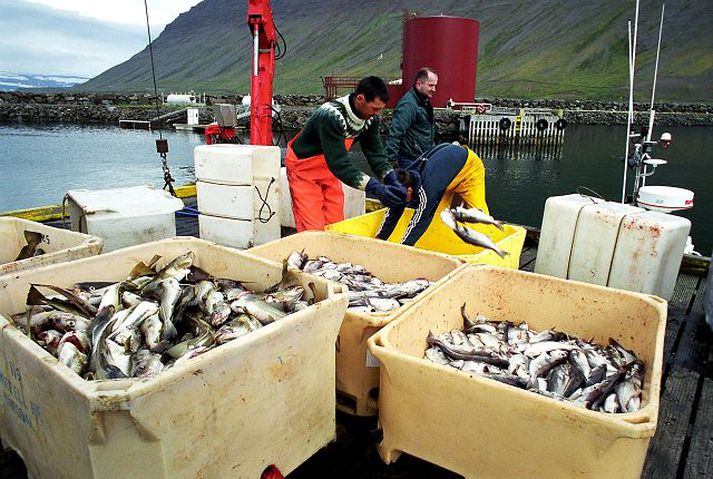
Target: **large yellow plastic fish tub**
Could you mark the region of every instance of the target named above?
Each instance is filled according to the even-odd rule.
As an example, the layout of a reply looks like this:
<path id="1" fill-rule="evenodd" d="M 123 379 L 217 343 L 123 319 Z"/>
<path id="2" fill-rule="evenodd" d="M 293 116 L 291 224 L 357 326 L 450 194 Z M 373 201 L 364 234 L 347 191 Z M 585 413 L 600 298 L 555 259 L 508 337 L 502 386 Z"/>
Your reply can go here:
<path id="1" fill-rule="evenodd" d="M 493 251 L 468 244 L 464 242 L 449 228 L 442 222 L 437 213 L 428 229 L 415 245 L 418 248 L 455 256 L 464 262 L 476 264 L 489 264 L 518 270 L 520 256 L 524 242 L 526 232 L 524 228 L 514 225 L 504 225 L 505 230 L 501 231 L 492 225 L 478 224 L 467 224 L 468 227 L 489 236 L 498 247 L 510 254 L 502 259 Z M 386 209 L 383 209 L 326 226 L 326 230 L 354 235 L 372 237 L 376 235 L 385 215 Z M 407 208 L 387 241 L 399 243 L 414 212 L 411 208 Z"/>
<path id="2" fill-rule="evenodd" d="M 281 262 L 294 251 L 303 251 L 312 258 L 323 255 L 338 263 L 349 262 L 362 265 L 385 282 L 403 282 L 417 278 L 424 278 L 436 283 L 463 265 L 457 259 L 448 256 L 373 239 L 335 233 L 310 231 L 296 234 L 253 248 L 246 251 L 273 261 Z M 408 306 L 403 306 L 393 311 L 381 313 L 367 313 L 347 311 L 338 336 L 336 355 L 336 368 L 337 408 L 346 413 L 361 416 L 372 416 L 376 414 L 379 382 L 378 362 L 370 356 L 367 346 L 367 339 Z"/>
<path id="3" fill-rule="evenodd" d="M 394 462 L 403 451 L 470 478 L 497 477 L 559 478 L 569 477 L 640 478 L 649 442 L 656 430 L 667 305 L 662 298 L 489 266 L 468 265 L 437 287 L 369 340 L 370 350 L 381 362 L 379 417 L 384 436 L 378 450 L 386 463 Z M 532 330 L 554 329 L 605 344 L 611 336 L 645 362 L 642 407 L 638 412 L 618 414 L 596 412 L 431 362 L 424 358 L 429 330 L 435 335 L 464 326 L 460 310 L 464 302 L 471 318 L 480 313 L 494 321 L 527 322 Z"/>
<path id="4" fill-rule="evenodd" d="M 53 227 L 32 221 L 11 217 L 0 217 L 0 277 L 22 271 L 39 267 L 73 260 L 99 254 L 102 250 L 102 240 L 98 237 Z M 21 260 L 15 261 L 22 248 L 27 244 L 24 234 L 25 231 L 40 233 L 43 241 L 37 246 L 46 252 L 45 254 Z"/>
<path id="5" fill-rule="evenodd" d="M 266 467 L 273 463 L 286 475 L 335 438 L 334 344 L 348 301 L 347 294 L 337 294 L 340 286 L 300 274 L 296 275 L 305 287 L 312 282 L 318 303 L 180 364 L 149 379 L 85 381 L 8 322 L 7 316 L 23 311 L 29 283 L 48 283 L 65 287 L 82 280 L 124 280 L 137 262 L 150 260 L 156 253 L 162 256 L 158 267 L 189 250 L 195 253 L 194 264 L 216 276 L 242 280 L 258 292 L 281 280 L 281 266 L 247 254 L 197 239 L 178 238 L 145 244 L 90 258 L 20 273 L 11 279 L 0 280 L 0 390 L 4 398 L 0 411 L 0 433 L 3 444 L 16 450 L 25 461 L 30 477 L 55 478 L 172 478 L 225 477 L 258 478 Z"/>

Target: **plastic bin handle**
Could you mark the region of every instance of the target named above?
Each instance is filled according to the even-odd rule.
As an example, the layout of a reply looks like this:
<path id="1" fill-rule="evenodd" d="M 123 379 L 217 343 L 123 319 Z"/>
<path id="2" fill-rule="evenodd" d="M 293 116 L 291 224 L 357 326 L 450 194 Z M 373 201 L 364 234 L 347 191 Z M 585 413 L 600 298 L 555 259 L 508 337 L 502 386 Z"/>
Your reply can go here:
<path id="1" fill-rule="evenodd" d="M 338 283 L 334 283 L 330 282 L 327 286 L 328 297 L 332 297 L 336 295 L 343 294 L 347 294 L 348 292 L 348 288 L 344 285 Z"/>

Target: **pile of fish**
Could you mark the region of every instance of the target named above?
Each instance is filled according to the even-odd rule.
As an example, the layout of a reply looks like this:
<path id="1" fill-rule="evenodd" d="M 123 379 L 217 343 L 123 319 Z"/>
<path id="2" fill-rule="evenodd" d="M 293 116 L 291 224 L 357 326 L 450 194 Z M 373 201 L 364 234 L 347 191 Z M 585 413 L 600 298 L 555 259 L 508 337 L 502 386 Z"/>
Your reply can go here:
<path id="1" fill-rule="evenodd" d="M 511 253 L 500 249 L 489 236 L 459 224 L 459 222 L 489 224 L 494 226 L 503 231 L 504 229 L 502 223 L 478 208 L 474 208 L 466 209 L 461 206 L 443 210 L 440 215 L 442 220 L 447 226 L 453 230 L 455 234 L 465 242 L 472 245 L 492 250 L 502 258 Z"/>
<path id="2" fill-rule="evenodd" d="M 644 367 L 643 363 L 611 337 L 608 346 L 604 347 L 552 330 L 537 332 L 529 329 L 526 321 L 516 325 L 508 321 L 492 322 L 480 314 L 473 322 L 465 313 L 465 303 L 461 309 L 464 323 L 464 330 L 455 330 L 435 336 L 430 331 L 427 341 L 430 346 L 425 352 L 425 358 L 436 363 L 479 375 L 589 409 L 610 413 L 634 412 L 640 409 Z"/>
<path id="3" fill-rule="evenodd" d="M 45 252 L 39 245 L 45 237 L 41 233 L 24 230 L 24 236 L 27 244 L 22 247 L 18 255 L 14 261 L 18 261 L 45 254 Z"/>
<path id="4" fill-rule="evenodd" d="M 413 299 L 433 283 L 425 279 L 415 279 L 402 283 L 385 283 L 380 279 L 372 274 L 363 266 L 350 263 L 335 263 L 325 256 L 319 256 L 315 259 L 311 259 L 302 252 L 292 252 L 286 260 L 288 270 L 298 270 L 322 277 L 329 281 L 338 282 L 345 285 L 349 288 L 349 310 L 371 313 L 376 312 L 387 312 L 400 307 Z"/>
<path id="5" fill-rule="evenodd" d="M 280 283 L 259 294 L 249 290 L 238 281 L 213 277 L 193 264 L 194 256 L 190 251 L 170 261 L 158 271 L 155 266 L 160 257 L 155 257 L 147 264 L 140 262 L 132 271 L 127 279 L 118 283 L 98 282 L 78 283 L 72 288 L 35 284 L 30 286 L 27 300 L 28 310 L 13 317 L 14 322 L 61 362 L 86 379 L 147 378 L 220 345 L 254 331 L 291 313 L 308 307 L 309 303 L 303 299 L 305 291 L 286 271 Z M 43 294 L 41 289 L 50 290 L 54 293 Z"/>

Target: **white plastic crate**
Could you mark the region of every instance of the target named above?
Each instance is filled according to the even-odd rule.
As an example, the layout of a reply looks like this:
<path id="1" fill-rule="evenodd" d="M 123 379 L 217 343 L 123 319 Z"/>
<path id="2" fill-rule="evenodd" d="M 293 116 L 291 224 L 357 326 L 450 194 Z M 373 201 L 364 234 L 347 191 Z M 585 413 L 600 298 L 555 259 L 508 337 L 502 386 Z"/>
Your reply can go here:
<path id="1" fill-rule="evenodd" d="M 175 212 L 185 207 L 181 199 L 170 196 L 169 192 L 146 185 L 102 190 L 68 190 L 67 210 L 69 214 L 72 230 L 96 236 L 102 239 L 104 243 L 103 251 L 107 252 L 126 247 L 176 236 Z"/>
<path id="2" fill-rule="evenodd" d="M 24 460 L 30 477 L 126 478 L 131 477 L 171 478 L 230 477 L 258 478 L 265 468 L 274 463 L 286 475 L 335 438 L 335 368 L 334 345 L 348 300 L 339 287 L 308 275 L 296 275 L 307 291 L 313 291 L 319 303 L 158 374 L 155 378 L 85 381 L 9 322 L 8 316 L 23 311 L 30 282 L 67 287 L 79 281 L 94 280 L 118 281 L 126 278 L 135 264 L 160 254 L 160 266 L 189 250 L 195 253 L 195 265 L 216 276 L 240 279 L 259 292 L 281 280 L 282 266 L 239 251 L 196 239 L 177 238 L 138 246 L 100 256 L 23 272 L 0 282 L 0 391 L 5 395 L 0 413 L 0 436 L 4 445 L 16 450 Z"/>
<path id="3" fill-rule="evenodd" d="M 548 198 L 544 211 L 535 272 L 590 283 L 657 295 L 667 300 L 671 298 L 691 225 L 689 220 L 673 215 L 655 212 L 628 205 L 574 194 Z"/>

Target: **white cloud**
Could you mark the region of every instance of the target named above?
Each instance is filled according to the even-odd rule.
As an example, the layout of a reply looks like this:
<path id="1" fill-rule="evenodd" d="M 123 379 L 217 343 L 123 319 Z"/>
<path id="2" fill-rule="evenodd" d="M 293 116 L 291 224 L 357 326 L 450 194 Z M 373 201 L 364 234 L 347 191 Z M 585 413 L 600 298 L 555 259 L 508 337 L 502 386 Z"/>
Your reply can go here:
<path id="1" fill-rule="evenodd" d="M 0 70 L 20 74 L 66 75 L 71 76 L 92 77 L 128 59 L 147 45 L 144 0 L 0 0 L 0 32 Z M 157 38 L 162 29 L 182 12 L 201 0 L 148 0 L 153 39 Z"/>
<path id="2" fill-rule="evenodd" d="M 0 81 L 0 86 L 8 86 L 18 88 L 16 87 L 27 88 L 34 88 L 34 86 L 30 84 L 19 83 L 15 83 Z"/>
<path id="3" fill-rule="evenodd" d="M 146 25 L 144 0 L 24 0 L 31 3 L 39 4 L 56 9 L 72 12 L 83 16 L 113 23 L 120 23 L 132 25 Z M 152 25 L 157 25 L 162 28 L 176 18 L 179 14 L 189 10 L 193 6 L 197 4 L 202 0 L 147 0 L 149 17 Z"/>

